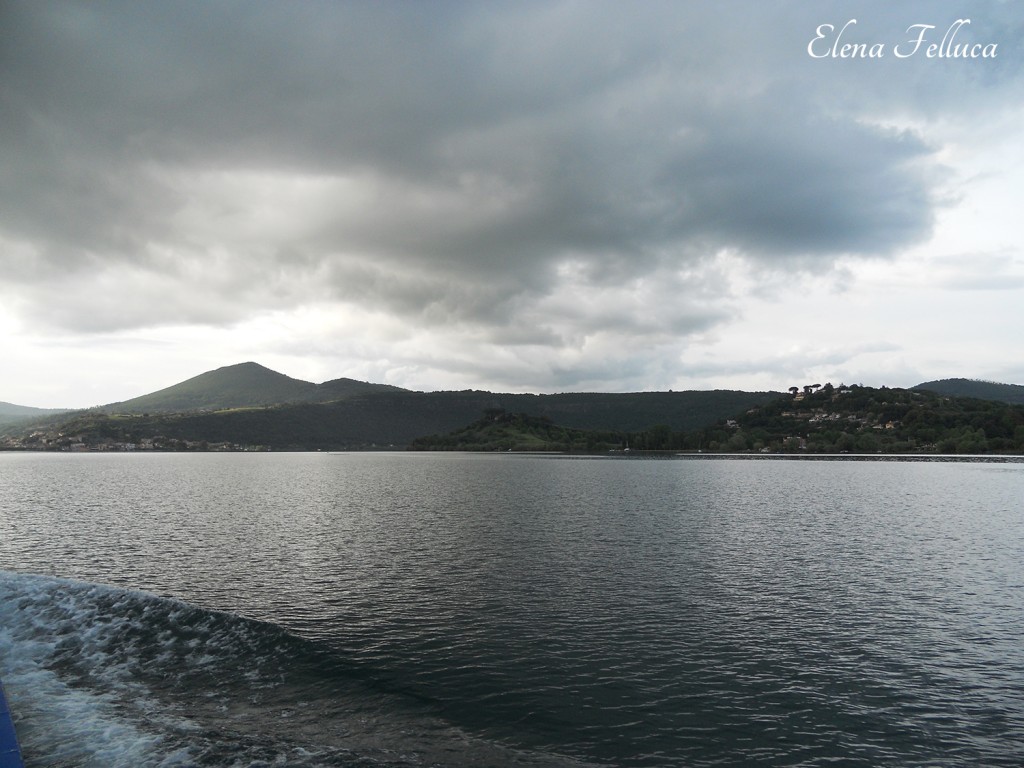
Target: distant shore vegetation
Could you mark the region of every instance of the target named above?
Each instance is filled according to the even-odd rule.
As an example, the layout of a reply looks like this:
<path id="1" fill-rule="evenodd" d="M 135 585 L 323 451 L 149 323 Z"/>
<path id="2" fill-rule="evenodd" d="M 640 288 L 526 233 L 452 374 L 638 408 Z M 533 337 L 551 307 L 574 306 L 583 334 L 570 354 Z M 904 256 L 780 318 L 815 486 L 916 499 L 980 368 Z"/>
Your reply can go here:
<path id="1" fill-rule="evenodd" d="M 25 427 L 0 429 L 0 449 L 66 451 L 423 450 L 446 451 L 547 451 L 573 453 L 643 452 L 833 454 L 985 454 L 1024 455 L 1024 405 L 1010 401 L 961 396 L 919 388 L 897 389 L 825 383 L 790 388 L 789 394 L 721 392 L 514 396 L 470 391 L 426 394 L 400 391 L 357 392 L 334 402 L 239 407 L 176 413 L 118 413 L 100 409 L 48 416 Z"/>
<path id="2" fill-rule="evenodd" d="M 452 433 L 419 438 L 410 447 L 419 450 L 529 451 L 536 450 L 575 452 L 616 451 L 661 451 L 718 453 L 999 454 L 1024 455 L 1024 406 L 971 398 L 946 396 L 931 391 L 850 386 L 829 384 L 790 388 L 790 395 L 698 430 L 675 430 L 666 423 L 631 432 L 562 429 L 546 419 L 491 410 L 482 419 Z"/>
<path id="3" fill-rule="evenodd" d="M 931 391 L 814 384 L 791 390 L 791 396 L 749 410 L 717 425 L 692 432 L 676 433 L 663 426 L 632 436 L 633 445 L 636 449 L 723 452 L 841 453 L 1024 454 L 1024 406 L 971 398 L 945 396 Z"/>

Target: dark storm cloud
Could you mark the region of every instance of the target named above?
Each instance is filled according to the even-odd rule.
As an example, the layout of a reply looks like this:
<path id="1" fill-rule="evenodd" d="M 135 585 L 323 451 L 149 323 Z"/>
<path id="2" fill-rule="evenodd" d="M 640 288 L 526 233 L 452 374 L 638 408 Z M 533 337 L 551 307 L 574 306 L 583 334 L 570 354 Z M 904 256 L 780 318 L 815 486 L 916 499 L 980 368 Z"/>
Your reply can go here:
<path id="1" fill-rule="evenodd" d="M 839 255 L 885 255 L 928 236 L 942 176 L 932 147 L 912 132 L 879 127 L 850 105 L 935 110 L 949 99 L 950 78 L 934 77 L 920 93 L 901 89 L 926 77 L 921 68 L 887 66 L 880 90 L 879 69 L 808 60 L 806 46 L 816 25 L 850 16 L 838 6 L 664 3 L 72 3 L 4 3 L 0 28 L 4 163 L 0 171 L 0 267 L 35 314 L 69 327 L 228 322 L 264 309 L 334 297 L 434 323 L 474 322 L 501 327 L 564 285 L 562 267 L 573 264 L 578 292 L 698 270 L 723 248 L 751 261 L 783 268 L 827 269 Z M 661 324 L 675 334 L 703 328 L 728 314 L 708 296 L 689 293 L 684 279 Z M 875 33 L 902 33 L 907 13 L 871 6 Z M 46 311 L 54 286 L 82 290 L 57 313 Z M 572 322 L 600 331 L 614 313 L 581 312 Z M 288 179 L 307 180 L 313 191 L 291 193 Z M 108 293 L 133 295 L 111 311 Z M 272 227 L 275 207 L 290 221 Z M 912 6 L 935 17 L 934 3 Z"/>

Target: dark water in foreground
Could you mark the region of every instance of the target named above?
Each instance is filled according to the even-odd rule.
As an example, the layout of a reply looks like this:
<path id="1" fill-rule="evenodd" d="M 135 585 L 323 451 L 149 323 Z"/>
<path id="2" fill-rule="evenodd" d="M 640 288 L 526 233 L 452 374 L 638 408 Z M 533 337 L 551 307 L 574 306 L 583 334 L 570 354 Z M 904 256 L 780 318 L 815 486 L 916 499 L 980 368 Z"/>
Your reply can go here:
<path id="1" fill-rule="evenodd" d="M 1018 766 L 1024 763 L 1024 464 L 653 460 L 413 454 L 42 455 L 0 454 L 0 666 L 29 766 L 777 766 Z"/>

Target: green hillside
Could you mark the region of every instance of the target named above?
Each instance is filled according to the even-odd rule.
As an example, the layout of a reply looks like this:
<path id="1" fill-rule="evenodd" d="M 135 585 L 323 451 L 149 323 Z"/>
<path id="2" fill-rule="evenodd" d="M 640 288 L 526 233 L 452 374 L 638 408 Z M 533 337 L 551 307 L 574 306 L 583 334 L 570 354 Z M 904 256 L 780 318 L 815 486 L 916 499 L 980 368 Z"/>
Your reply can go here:
<path id="1" fill-rule="evenodd" d="M 407 447 L 482 450 L 601 450 L 628 445 L 633 450 L 757 452 L 1024 453 L 1024 406 L 1010 402 L 1024 387 L 954 379 L 926 383 L 912 390 L 863 387 L 807 387 L 788 396 L 778 392 L 704 391 L 614 393 L 510 394 L 471 390 L 424 393 L 344 378 L 317 384 L 294 379 L 252 362 L 216 369 L 154 393 L 97 409 L 59 414 L 7 404 L 0 406 L 0 448 L 55 450 L 124 449 L 183 450 L 261 448 L 277 450 L 351 450 Z M 975 397 L 939 393 L 936 389 L 968 391 Z M 483 413 L 507 415 L 481 422 Z"/>
<path id="2" fill-rule="evenodd" d="M 513 413 L 528 413 L 572 429 L 642 430 L 660 423 L 678 430 L 694 429 L 779 397 L 779 393 L 706 392 L 536 395 L 503 394 L 475 391 L 422 393 L 385 387 L 326 403 L 311 402 L 223 409 L 213 411 L 180 413 L 84 411 L 34 429 L 36 436 L 11 435 L 7 447 L 62 449 L 96 447 L 111 449 L 128 444 L 170 449 L 225 444 L 229 446 L 262 446 L 279 450 L 329 450 L 391 447 L 404 448 L 420 436 L 448 433 L 478 419 L 485 410 L 497 408 Z"/>
<path id="3" fill-rule="evenodd" d="M 23 406 L 0 401 L 0 426 L 13 425 L 27 421 L 67 413 L 70 409 L 48 409 Z"/>
<path id="4" fill-rule="evenodd" d="M 788 395 L 776 392 L 709 391 L 604 393 L 514 394 L 469 390 L 424 393 L 344 378 L 318 384 L 294 379 L 252 362 L 218 368 L 148 395 L 88 411 L 55 412 L 0 403 L 0 448 L 52 450 L 187 450 L 260 448 L 278 450 L 351 450 L 407 447 L 482 450 L 603 450 L 615 445 L 638 450 L 757 452 L 823 452 L 1024 453 L 1024 406 L 1012 402 L 1024 397 L 1024 387 L 958 379 L 929 382 L 911 390 L 863 387 L 812 386 Z M 973 393 L 973 398 L 956 395 L 954 391 Z"/>
<path id="5" fill-rule="evenodd" d="M 351 450 L 407 447 L 470 450 L 607 450 L 619 446 L 637 450 L 722 452 L 1002 454 L 1024 455 L 1024 405 L 940 395 L 931 391 L 828 385 L 793 394 L 725 392 L 523 395 L 471 391 L 423 393 L 389 389 L 373 390 L 324 403 L 311 402 L 181 413 L 110 413 L 99 410 L 77 412 L 35 423 L 31 430 L 7 431 L 2 447 L 53 450 L 122 449 L 187 450 L 261 448 L 277 450 Z M 481 422 L 481 414 L 491 414 L 491 422 Z"/>
<path id="6" fill-rule="evenodd" d="M 807 387 L 699 429 L 678 431 L 665 423 L 639 431 L 579 430 L 556 424 L 549 419 L 493 409 L 469 425 L 443 435 L 433 435 L 414 440 L 412 447 L 420 450 L 521 451 L 535 450 L 584 451 L 626 450 L 716 453 L 859 454 L 989 454 L 1024 455 L 1024 406 L 970 398 L 949 397 L 926 391 L 853 386 L 836 388 L 829 384 Z"/>
<path id="7" fill-rule="evenodd" d="M 329 402 L 358 395 L 386 392 L 398 393 L 408 391 L 399 387 L 372 383 L 346 378 L 340 378 L 316 385 L 311 395 L 304 398 L 310 402 Z"/>
<path id="8" fill-rule="evenodd" d="M 919 390 L 925 390 L 949 396 L 966 397 L 1004 402 L 1014 404 L 1024 404 L 1024 386 L 960 378 L 954 378 L 928 382 L 917 385 L 914 389 Z"/>
<path id="9" fill-rule="evenodd" d="M 402 391 L 397 388 L 343 378 L 318 384 L 292 378 L 251 361 L 210 371 L 159 391 L 125 401 L 104 406 L 101 410 L 110 413 L 134 414 L 209 411 L 304 402 L 323 402 L 375 391 Z"/>
<path id="10" fill-rule="evenodd" d="M 60 409 L 40 408 L 18 405 L 6 402 L 0 402 L 0 417 L 19 418 L 29 418 L 66 413 L 71 409 Z"/>
<path id="11" fill-rule="evenodd" d="M 550 419 L 522 414 L 512 414 L 499 409 L 489 409 L 482 418 L 463 428 L 444 435 L 431 435 L 414 440 L 410 446 L 412 450 L 507 451 L 601 452 L 623 448 L 626 443 L 621 432 L 574 429 L 554 424 Z"/>
<path id="12" fill-rule="evenodd" d="M 819 388 L 810 387 L 694 432 L 676 432 L 665 427 L 629 435 L 632 448 L 717 452 L 850 453 L 996 454 L 1024 455 L 1024 406 L 987 400 L 939 395 L 930 391 L 853 386 L 836 388 L 829 384 Z"/>
<path id="13" fill-rule="evenodd" d="M 125 401 L 104 406 L 102 410 L 112 413 L 158 413 L 206 410 L 264 405 L 300 400 L 315 389 L 314 384 L 289 377 L 252 362 L 223 367 L 204 373 L 164 389 Z"/>
<path id="14" fill-rule="evenodd" d="M 627 431 L 644 429 L 659 424 L 669 425 L 672 429 L 689 430 L 705 426 L 719 419 L 726 418 L 753 406 L 769 402 L 781 396 L 780 392 L 748 392 L 732 390 L 711 390 L 707 391 L 645 392 L 613 394 L 603 393 L 566 393 L 546 395 L 491 395 L 494 405 L 510 412 L 543 416 L 560 425 L 580 429 Z M 476 418 L 483 408 L 471 415 Z"/>

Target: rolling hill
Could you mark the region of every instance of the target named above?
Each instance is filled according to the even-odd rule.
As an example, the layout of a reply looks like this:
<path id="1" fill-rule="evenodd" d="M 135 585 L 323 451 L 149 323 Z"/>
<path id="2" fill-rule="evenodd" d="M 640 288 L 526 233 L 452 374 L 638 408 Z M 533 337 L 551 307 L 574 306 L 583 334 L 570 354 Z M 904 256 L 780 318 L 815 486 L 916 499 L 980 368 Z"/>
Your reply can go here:
<path id="1" fill-rule="evenodd" d="M 856 387 L 865 397 L 844 396 L 827 414 L 793 410 L 792 398 L 778 392 L 708 391 L 612 393 L 512 394 L 472 390 L 420 392 L 343 378 L 317 384 L 292 378 L 251 362 L 219 368 L 150 394 L 95 409 L 56 414 L 17 406 L 0 407 L 0 420 L 10 410 L 17 423 L 0 423 L 3 447 L 52 450 L 71 449 L 115 449 L 133 446 L 167 450 L 258 447 L 277 450 L 328 450 L 406 447 L 423 436 L 444 436 L 479 421 L 483 413 L 498 409 L 533 427 L 533 444 L 552 428 L 626 434 L 633 447 L 653 449 L 703 447 L 728 444 L 753 450 L 798 439 L 810 446 L 846 446 L 854 436 L 858 445 L 919 446 L 980 443 L 980 428 L 991 449 L 1010 450 L 1018 443 L 1016 414 L 988 409 L 983 403 L 1014 403 L 1024 387 L 953 379 L 919 385 L 915 390 L 931 398 L 929 410 L 904 391 Z M 598 438 L 562 431 L 558 440 L 593 442 Z M 904 415 L 890 405 L 900 397 L 913 407 Z M 838 430 L 835 414 L 841 414 L 850 426 Z M 956 388 L 975 399 L 973 404 L 954 392 Z M 953 437 L 950 430 L 971 429 Z M 941 397 L 958 401 L 943 405 Z M 740 426 L 721 428 L 726 421 Z"/>
<path id="2" fill-rule="evenodd" d="M 0 401 L 0 426 L 17 423 L 28 420 L 32 420 L 60 414 L 67 413 L 70 409 L 49 409 L 18 405 Z"/>
<path id="3" fill-rule="evenodd" d="M 140 414 L 149 413 L 179 413 L 195 411 L 210 411 L 305 402 L 324 402 L 376 391 L 403 391 L 399 388 L 347 379 L 338 379 L 318 384 L 292 378 L 253 362 L 246 362 L 209 371 L 167 388 L 132 399 L 103 406 L 101 410 L 108 413 Z"/>
<path id="4" fill-rule="evenodd" d="M 49 422 L 35 443 L 24 447 L 60 449 L 76 446 L 106 446 L 147 443 L 164 448 L 200 447 L 204 445 L 260 446 L 277 450 L 345 450 L 389 447 L 404 448 L 419 436 L 449 432 L 475 420 L 488 409 L 496 408 L 544 416 L 576 430 L 605 428 L 635 430 L 666 422 L 674 429 L 690 429 L 710 423 L 744 409 L 779 397 L 781 393 L 702 392 L 562 395 L 513 395 L 474 391 L 421 393 L 408 391 L 374 391 L 324 403 L 310 402 L 187 413 L 108 413 L 100 410 L 82 411 Z"/>
<path id="5" fill-rule="evenodd" d="M 347 379 L 336 379 L 318 385 L 288 377 L 252 362 L 213 370 L 153 393 L 118 403 L 38 421 L 18 434 L 6 429 L 8 447 L 59 449 L 137 445 L 175 449 L 214 445 L 260 446 L 281 450 L 352 449 L 394 446 L 404 448 L 419 436 L 446 433 L 478 419 L 485 410 L 495 408 L 542 417 L 569 428 L 632 431 L 663 424 L 675 430 L 697 428 L 781 396 L 776 392 L 705 391 L 621 393 L 506 394 L 471 390 L 426 393 Z"/>
<path id="6" fill-rule="evenodd" d="M 1013 404 L 1024 404 L 1024 386 L 960 378 L 952 378 L 922 383 L 912 388 L 918 390 L 925 390 L 948 396 L 966 397 L 1003 402 Z"/>
<path id="7" fill-rule="evenodd" d="M 410 448 L 422 450 L 498 451 L 565 451 L 588 452 L 615 450 L 679 452 L 814 455 L 858 454 L 862 455 L 897 454 L 922 456 L 981 455 L 1024 456 L 1024 406 L 968 397 L 945 396 L 930 391 L 865 387 L 857 385 L 838 389 L 829 384 L 817 390 L 786 396 L 697 430 L 674 430 L 665 425 L 642 431 L 618 432 L 569 429 L 544 418 L 493 410 L 477 421 L 447 434 L 425 436 L 414 441 Z"/>

